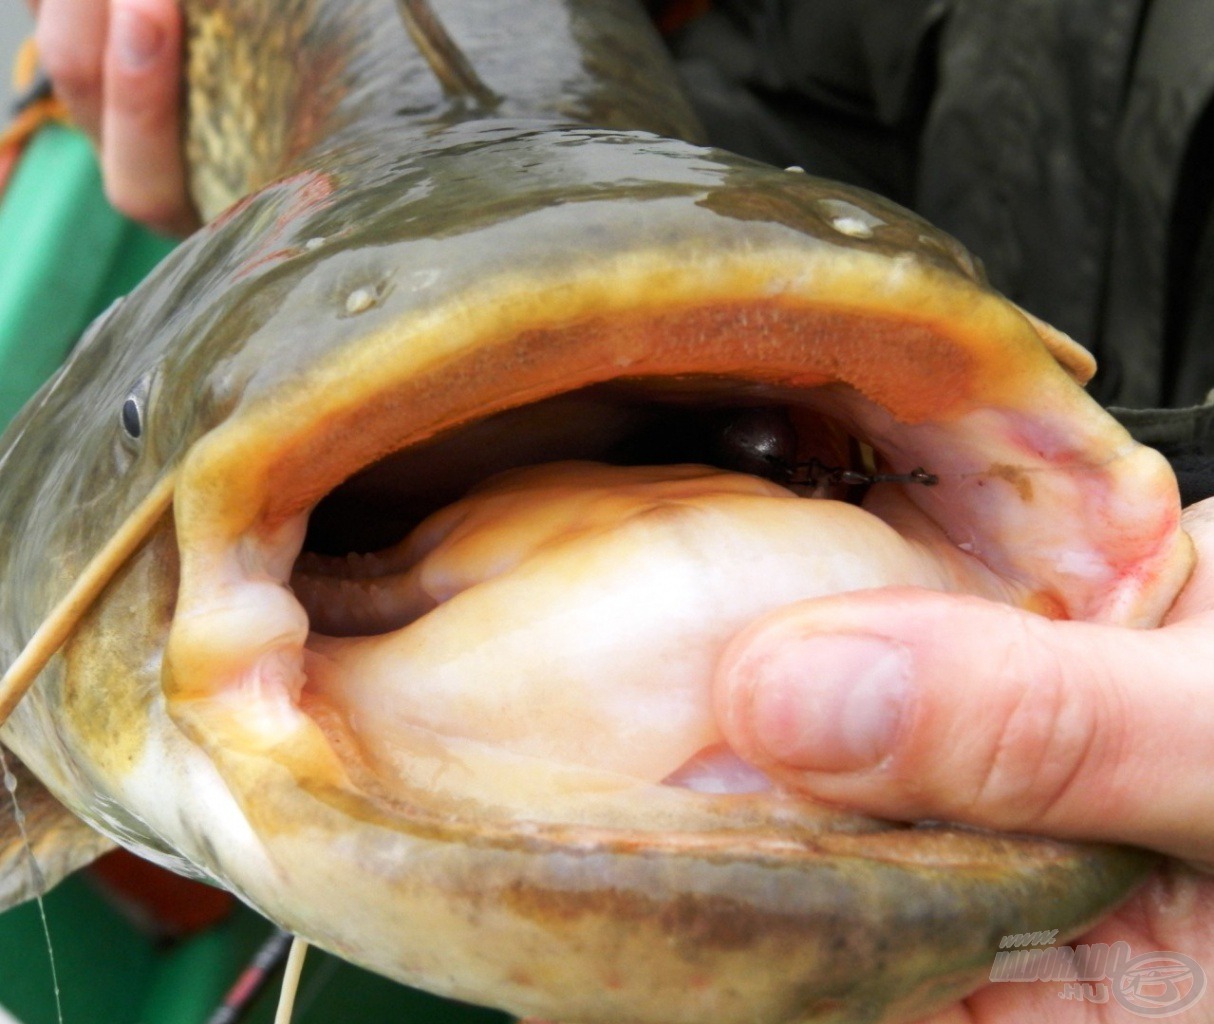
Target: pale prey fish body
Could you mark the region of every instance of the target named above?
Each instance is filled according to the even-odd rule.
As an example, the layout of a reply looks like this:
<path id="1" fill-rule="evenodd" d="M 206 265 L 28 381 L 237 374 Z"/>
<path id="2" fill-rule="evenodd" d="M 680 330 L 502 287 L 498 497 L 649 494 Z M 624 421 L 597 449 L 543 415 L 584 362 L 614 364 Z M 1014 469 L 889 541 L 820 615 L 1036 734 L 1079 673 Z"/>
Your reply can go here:
<path id="1" fill-rule="evenodd" d="M 211 221 L 102 321 L 6 434 L 0 454 L 0 658 L 16 680 L 56 649 L 0 735 L 67 808 L 94 829 L 175 869 L 219 883 L 310 941 L 402 981 L 520 1013 L 594 1024 L 911 1019 L 980 984 L 1001 935 L 1052 928 L 1070 936 L 1126 894 L 1147 861 L 1135 852 L 880 822 L 797 799 L 723 750 L 711 708 L 711 664 L 731 634 L 765 611 L 802 597 L 891 583 L 970 592 L 1056 616 L 1150 627 L 1160 619 L 1190 569 L 1174 482 L 1160 457 L 1134 443 L 1075 383 L 1092 369 L 1082 349 L 985 288 L 963 250 L 919 219 L 878 198 L 671 138 L 694 130 L 641 14 L 616 1 L 440 4 L 439 10 L 481 81 L 440 92 L 388 2 L 313 2 L 289 10 L 251 2 L 191 4 L 191 144 L 196 192 Z M 858 496 L 830 480 L 799 486 L 707 466 L 737 418 L 757 411 L 787 426 L 790 462 L 902 477 Z M 54 863 L 56 875 L 97 851 L 93 840 Z"/>

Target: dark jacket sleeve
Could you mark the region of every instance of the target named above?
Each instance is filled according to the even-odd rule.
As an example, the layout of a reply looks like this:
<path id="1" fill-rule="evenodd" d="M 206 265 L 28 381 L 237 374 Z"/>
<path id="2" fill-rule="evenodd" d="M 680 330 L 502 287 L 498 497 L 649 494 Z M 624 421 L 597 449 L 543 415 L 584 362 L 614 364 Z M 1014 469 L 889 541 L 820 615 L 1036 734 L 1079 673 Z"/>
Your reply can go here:
<path id="1" fill-rule="evenodd" d="M 1113 408 L 1109 411 L 1125 426 L 1136 440 L 1155 448 L 1165 455 L 1176 474 L 1180 487 L 1182 504 L 1187 506 L 1206 498 L 1214 497 L 1214 403 L 1180 409 L 1133 409 Z"/>
<path id="2" fill-rule="evenodd" d="M 1206 0 L 713 0 L 708 12 L 685 26 L 671 42 L 684 78 L 714 143 L 759 159 L 866 187 L 911 207 L 957 238 L 981 260 L 995 288 L 1093 350 L 1101 367 L 1091 391 L 1102 403 L 1138 408 L 1195 405 L 1214 387 L 1214 26 L 1214 4 Z"/>

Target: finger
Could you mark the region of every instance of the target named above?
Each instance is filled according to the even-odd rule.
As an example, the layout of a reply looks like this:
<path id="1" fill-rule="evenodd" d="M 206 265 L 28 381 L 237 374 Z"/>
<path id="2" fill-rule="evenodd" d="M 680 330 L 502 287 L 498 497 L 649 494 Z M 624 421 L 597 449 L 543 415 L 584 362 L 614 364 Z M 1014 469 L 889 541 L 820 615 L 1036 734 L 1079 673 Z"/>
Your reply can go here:
<path id="1" fill-rule="evenodd" d="M 115 207 L 134 219 L 172 234 L 190 230 L 192 215 L 186 193 L 180 127 L 180 84 L 182 21 L 175 0 L 117 0 L 111 12 L 104 73 L 105 101 L 102 117 L 101 160 L 107 195 Z"/>
<path id="2" fill-rule="evenodd" d="M 1013 831 L 1137 843 L 1200 861 L 1214 855 L 1214 742 L 1214 623 L 1194 618 L 1153 632 L 1051 620 L 974 598 L 892 588 L 808 602 L 787 608 L 755 625 L 731 643 L 720 665 L 716 694 L 719 719 L 729 741 L 744 756 L 814 796 L 886 817 L 908 820 L 941 819 Z"/>
<path id="3" fill-rule="evenodd" d="M 1184 509 L 1181 526 L 1192 540 L 1198 555 L 1199 567 L 1167 615 L 1165 622 L 1178 622 L 1200 614 L 1205 610 L 1214 608 L 1214 566 L 1210 565 L 1214 560 L 1214 498 L 1210 498 Z"/>
<path id="4" fill-rule="evenodd" d="M 95 140 L 99 137 L 101 116 L 103 59 L 107 26 L 107 3 L 103 0 L 41 0 L 35 36 L 42 64 L 53 83 L 57 94 L 65 103 L 75 123 Z"/>

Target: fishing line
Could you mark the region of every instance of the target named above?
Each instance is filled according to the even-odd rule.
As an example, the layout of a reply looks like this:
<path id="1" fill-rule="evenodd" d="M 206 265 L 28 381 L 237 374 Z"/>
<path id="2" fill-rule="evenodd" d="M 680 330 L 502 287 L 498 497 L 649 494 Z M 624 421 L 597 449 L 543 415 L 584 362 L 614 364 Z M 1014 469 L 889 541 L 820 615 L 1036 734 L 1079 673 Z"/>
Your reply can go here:
<path id="1" fill-rule="evenodd" d="M 34 855 L 27 833 L 25 816 L 19 805 L 17 797 L 18 780 L 10 769 L 2 744 L 0 744 L 0 766 L 4 787 L 8 793 L 24 852 L 28 860 L 31 882 L 38 908 L 47 949 L 58 1024 L 64 1024 L 61 995 L 53 945 L 43 899 L 43 893 L 46 888 L 46 881 Z"/>

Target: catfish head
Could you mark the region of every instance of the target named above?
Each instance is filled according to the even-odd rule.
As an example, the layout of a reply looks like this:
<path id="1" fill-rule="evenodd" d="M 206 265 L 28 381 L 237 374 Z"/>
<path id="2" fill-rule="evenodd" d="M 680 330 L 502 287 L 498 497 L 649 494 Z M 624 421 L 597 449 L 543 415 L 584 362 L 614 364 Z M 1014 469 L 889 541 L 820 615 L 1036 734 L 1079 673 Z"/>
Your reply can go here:
<path id="1" fill-rule="evenodd" d="M 103 318 L 4 438 L 0 651 L 14 681 L 44 669 L 3 729 L 3 741 L 91 828 L 175 870 L 222 885 L 309 941 L 401 981 L 514 1012 L 593 1024 L 910 1020 L 980 985 L 1002 934 L 1050 929 L 1072 936 L 1129 892 L 1147 861 L 1131 851 L 879 821 L 809 801 L 727 748 L 713 712 L 713 667 L 730 638 L 761 615 L 801 598 L 895 584 L 977 594 L 1053 617 L 1153 626 L 1184 582 L 1191 560 L 1171 472 L 1083 394 L 1092 366 L 1084 350 L 991 291 L 957 243 L 878 197 L 657 135 L 544 119 L 472 118 L 342 143 L 338 155 L 278 178 L 215 219 Z"/>

